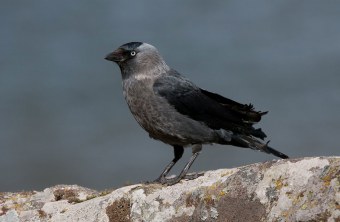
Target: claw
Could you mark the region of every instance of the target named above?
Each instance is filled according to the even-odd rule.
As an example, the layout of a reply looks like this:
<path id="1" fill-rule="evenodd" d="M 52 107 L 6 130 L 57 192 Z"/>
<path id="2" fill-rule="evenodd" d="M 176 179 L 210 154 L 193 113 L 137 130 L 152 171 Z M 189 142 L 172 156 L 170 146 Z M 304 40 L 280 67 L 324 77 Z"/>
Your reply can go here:
<path id="1" fill-rule="evenodd" d="M 203 171 L 198 173 L 193 173 L 187 174 L 181 177 L 182 176 L 170 177 L 160 177 L 155 180 L 152 182 L 147 182 L 147 184 L 154 183 L 158 183 L 169 186 L 173 185 L 179 182 L 183 179 L 188 180 L 193 180 L 199 177 L 204 175 Z"/>

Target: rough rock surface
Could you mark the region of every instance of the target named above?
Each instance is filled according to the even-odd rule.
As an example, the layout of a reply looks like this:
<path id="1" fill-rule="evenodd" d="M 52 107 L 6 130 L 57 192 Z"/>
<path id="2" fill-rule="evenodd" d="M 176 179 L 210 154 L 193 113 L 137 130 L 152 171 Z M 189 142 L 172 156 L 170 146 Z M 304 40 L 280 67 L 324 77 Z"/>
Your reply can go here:
<path id="1" fill-rule="evenodd" d="M 156 184 L 139 184 L 120 188 L 112 191 L 100 192 L 74 185 L 60 185 L 46 189 L 40 192 L 0 193 L 0 221 L 108 221 L 184 221 L 322 221 L 340 221 L 340 157 L 318 157 L 314 158 L 292 159 L 259 163 L 232 169 L 224 169 L 205 172 L 204 176 L 191 181 L 184 181 L 169 187 Z"/>

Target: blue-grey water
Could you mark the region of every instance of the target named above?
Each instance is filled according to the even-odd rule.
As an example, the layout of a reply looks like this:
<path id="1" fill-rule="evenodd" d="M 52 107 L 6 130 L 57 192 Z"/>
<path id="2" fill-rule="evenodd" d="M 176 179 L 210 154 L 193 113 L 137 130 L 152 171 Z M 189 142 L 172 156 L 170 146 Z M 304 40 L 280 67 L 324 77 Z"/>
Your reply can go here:
<path id="1" fill-rule="evenodd" d="M 152 139 L 137 124 L 130 113 L 122 95 L 120 71 L 116 65 L 104 60 L 105 55 L 124 43 L 131 41 L 144 41 L 156 46 L 170 65 L 202 87 L 244 103 L 252 102 L 258 110 L 270 111 L 259 125 L 267 134 L 273 147 L 293 157 L 340 155 L 340 1 L 155 1 L 69 1 L 65 0 L 53 1 L 38 0 L 16 2 L 7 0 L 1 2 L 0 17 L 0 191 L 37 190 L 57 184 L 77 184 L 96 189 L 102 189 L 121 186 L 125 184 L 155 179 L 173 157 L 173 150 L 168 146 Z M 234 167 L 257 162 L 272 160 L 274 156 L 246 149 L 241 149 L 229 146 L 207 145 L 193 166 L 192 171 L 209 170 Z M 192 152 L 188 148 L 183 159 L 174 172 L 179 171 Z"/>

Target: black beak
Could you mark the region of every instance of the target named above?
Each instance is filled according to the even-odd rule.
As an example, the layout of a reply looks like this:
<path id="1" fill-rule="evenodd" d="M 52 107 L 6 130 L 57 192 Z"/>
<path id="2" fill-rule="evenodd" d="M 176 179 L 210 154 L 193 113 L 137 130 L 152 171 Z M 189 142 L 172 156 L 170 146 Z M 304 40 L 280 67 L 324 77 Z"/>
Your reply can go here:
<path id="1" fill-rule="evenodd" d="M 119 48 L 113 52 L 108 54 L 105 58 L 107 60 L 115 62 L 120 62 L 125 60 L 124 54 L 124 50 L 120 48 Z"/>

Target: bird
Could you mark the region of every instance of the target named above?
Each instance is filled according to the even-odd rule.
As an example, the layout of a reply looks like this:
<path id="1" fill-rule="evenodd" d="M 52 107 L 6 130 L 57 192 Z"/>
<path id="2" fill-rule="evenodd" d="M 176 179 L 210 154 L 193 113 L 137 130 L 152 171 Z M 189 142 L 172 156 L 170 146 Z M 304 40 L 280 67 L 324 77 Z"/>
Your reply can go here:
<path id="1" fill-rule="evenodd" d="M 202 173 L 188 174 L 188 170 L 200 153 L 204 144 L 216 144 L 229 145 L 261 151 L 285 159 L 289 157 L 269 146 L 268 142 L 264 142 L 266 135 L 261 128 L 255 128 L 254 124 L 258 123 L 267 112 L 255 111 L 253 104 L 243 104 L 201 88 L 178 72 L 167 65 L 157 48 L 150 44 L 142 42 L 130 42 L 122 45 L 104 58 L 115 63 L 120 67 L 122 80 L 123 94 L 130 110 L 135 119 L 151 138 L 158 140 L 173 147 L 174 157 L 154 182 L 171 186 L 184 179 L 192 180 L 202 175 Z M 185 147 L 192 147 L 192 156 L 177 177 L 167 177 L 169 172 L 182 156 Z"/>

